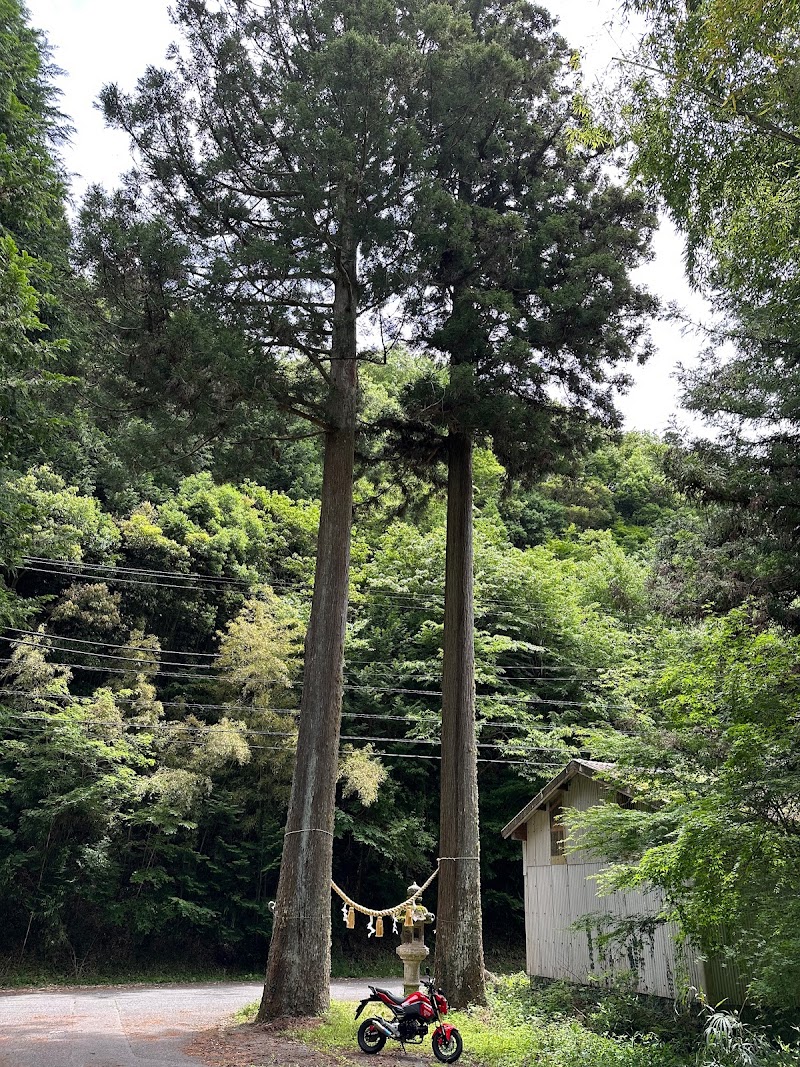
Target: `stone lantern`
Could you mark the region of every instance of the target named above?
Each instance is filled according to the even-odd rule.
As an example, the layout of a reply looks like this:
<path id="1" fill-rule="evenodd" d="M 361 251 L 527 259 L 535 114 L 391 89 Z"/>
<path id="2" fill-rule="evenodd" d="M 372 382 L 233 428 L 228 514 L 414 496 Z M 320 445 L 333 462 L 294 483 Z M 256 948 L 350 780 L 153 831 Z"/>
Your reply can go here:
<path id="1" fill-rule="evenodd" d="M 422 961 L 428 957 L 430 949 L 424 943 L 424 927 L 435 920 L 434 914 L 429 912 L 418 897 L 412 909 L 413 925 L 401 927 L 401 943 L 395 950 L 403 963 L 404 969 L 403 982 L 406 995 L 416 990 L 420 982 L 420 969 Z M 410 897 L 421 888 L 415 883 L 408 887 L 408 893 Z"/>

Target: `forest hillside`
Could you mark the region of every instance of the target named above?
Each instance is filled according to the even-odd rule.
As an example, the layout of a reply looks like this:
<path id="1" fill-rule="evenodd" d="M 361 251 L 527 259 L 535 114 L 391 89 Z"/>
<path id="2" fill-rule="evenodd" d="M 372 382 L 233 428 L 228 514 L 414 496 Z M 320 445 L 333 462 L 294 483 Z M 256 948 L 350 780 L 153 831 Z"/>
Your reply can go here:
<path id="1" fill-rule="evenodd" d="M 686 135 L 703 141 L 685 104 L 697 40 L 672 33 L 668 5 L 642 4 L 654 21 L 646 46 L 677 79 L 666 102 L 662 83 L 636 82 L 624 120 L 638 163 L 618 187 L 596 162 L 608 146 L 588 120 L 552 147 L 557 170 L 528 179 L 529 200 L 518 203 L 513 160 L 491 165 L 508 185 L 502 204 L 491 177 L 468 201 L 440 178 L 473 165 L 453 142 L 447 161 L 387 127 L 380 135 L 403 160 L 364 240 L 364 305 L 393 308 L 404 292 L 414 327 L 389 342 L 359 344 L 359 383 L 352 387 L 353 498 L 332 876 L 352 897 L 384 907 L 434 870 L 438 854 L 448 461 L 457 435 L 470 440 L 473 490 L 475 707 L 483 927 L 488 962 L 520 959 L 524 940 L 521 858 L 499 829 L 574 756 L 612 762 L 639 804 L 596 808 L 582 827 L 612 865 L 611 887 L 660 886 L 664 913 L 705 951 L 735 954 L 755 1004 L 800 1002 L 800 744 L 799 416 L 796 231 L 774 275 L 767 267 L 777 209 L 796 188 L 797 112 L 788 96 L 766 101 L 790 133 L 779 148 L 763 121 L 736 134 L 724 121 L 724 100 L 703 115 L 729 165 L 696 202 L 668 176 L 679 148 L 664 132 L 667 102 Z M 200 218 L 188 176 L 144 166 L 114 191 L 93 188 L 70 218 L 59 148 L 64 132 L 46 46 L 18 0 L 0 1 L 0 417 L 0 973 L 87 974 L 164 964 L 260 971 L 271 934 L 303 693 L 327 449 L 332 375 L 317 349 L 331 331 L 307 293 L 293 288 L 291 247 L 316 293 L 328 284 L 323 254 L 281 201 L 282 246 L 211 180 L 230 159 L 193 178 L 210 214 Z M 656 301 L 629 279 L 646 254 L 655 203 L 664 204 L 688 235 L 691 270 L 718 298 L 725 319 L 686 387 L 687 402 L 710 421 L 705 440 L 621 431 L 612 400 L 620 362 L 647 357 Z M 575 111 L 568 54 L 543 13 L 525 25 L 527 49 L 535 30 L 542 102 L 506 117 L 509 144 L 564 128 Z M 105 93 L 106 114 L 157 154 L 156 134 L 141 129 L 144 102 L 177 100 L 151 70 L 136 101 Z M 488 16 L 470 29 L 469 54 L 501 63 L 516 86 L 518 37 Z M 736 200 L 737 226 L 720 231 L 734 179 L 749 190 L 760 166 L 763 188 L 793 166 L 792 190 L 771 186 L 758 204 Z M 333 906 L 334 960 L 362 958 L 367 931 L 347 929 Z M 406 77 L 406 29 L 387 49 L 387 77 Z M 428 198 L 406 217 L 412 167 L 429 176 Z M 432 285 L 452 296 L 448 317 L 428 304 Z M 443 67 L 444 109 L 464 90 Z M 241 239 L 230 261 L 219 251 L 239 226 Z M 345 150 L 320 134 L 320 159 Z M 456 43 L 468 32 L 458 19 L 444 28 Z M 513 199 L 520 232 L 503 230 Z M 202 4 L 179 4 L 186 24 Z M 783 45 L 777 28 L 762 47 Z"/>

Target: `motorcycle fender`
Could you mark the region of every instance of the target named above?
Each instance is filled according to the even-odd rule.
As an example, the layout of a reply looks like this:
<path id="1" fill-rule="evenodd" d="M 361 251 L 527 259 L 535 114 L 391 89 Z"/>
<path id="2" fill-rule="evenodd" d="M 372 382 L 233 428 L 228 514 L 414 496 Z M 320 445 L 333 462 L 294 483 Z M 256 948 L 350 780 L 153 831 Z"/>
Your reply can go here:
<path id="1" fill-rule="evenodd" d="M 443 1035 L 445 1043 L 449 1043 L 454 1026 L 451 1024 L 441 1024 L 437 1027 L 435 1032 L 441 1032 Z"/>
<path id="2" fill-rule="evenodd" d="M 366 998 L 361 1001 L 355 1013 L 354 1019 L 358 1019 L 365 1007 L 373 998 Z"/>

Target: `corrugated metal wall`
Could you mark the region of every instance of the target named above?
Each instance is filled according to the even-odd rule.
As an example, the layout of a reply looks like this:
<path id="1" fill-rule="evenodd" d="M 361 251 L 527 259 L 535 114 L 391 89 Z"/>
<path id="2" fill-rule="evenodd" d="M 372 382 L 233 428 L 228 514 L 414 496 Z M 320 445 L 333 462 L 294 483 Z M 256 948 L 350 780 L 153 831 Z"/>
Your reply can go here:
<path id="1" fill-rule="evenodd" d="M 601 914 L 619 919 L 639 915 L 656 915 L 660 906 L 659 894 L 634 892 L 598 896 L 596 877 L 606 866 L 584 852 L 572 851 L 563 859 L 553 862 L 550 853 L 550 832 L 548 812 L 535 812 L 527 823 L 527 840 L 523 844 L 525 888 L 527 970 L 530 975 L 566 979 L 580 983 L 586 982 L 590 975 L 620 975 L 633 969 L 639 974 L 639 992 L 671 998 L 681 996 L 689 985 L 705 988 L 704 967 L 688 946 L 675 944 L 676 928 L 671 925 L 657 925 L 632 954 L 617 946 L 600 954 L 595 937 L 570 927 L 587 914 Z M 602 800 L 607 790 L 601 783 L 579 775 L 571 781 L 568 790 L 560 798 L 564 807 L 573 806 L 583 810 Z"/>

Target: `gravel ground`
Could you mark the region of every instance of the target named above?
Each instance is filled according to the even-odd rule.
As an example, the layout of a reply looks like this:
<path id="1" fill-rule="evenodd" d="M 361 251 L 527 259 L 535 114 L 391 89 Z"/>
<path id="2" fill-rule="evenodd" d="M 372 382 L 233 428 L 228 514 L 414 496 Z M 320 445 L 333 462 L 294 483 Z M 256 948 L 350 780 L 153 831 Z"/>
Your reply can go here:
<path id="1" fill-rule="evenodd" d="M 252 1067 L 304 1064 L 342 1064 L 342 1057 L 328 1057 L 297 1042 L 288 1042 L 276 1027 L 229 1026 L 233 1012 L 261 997 L 261 986 L 247 983 L 79 988 L 0 993 L 0 1067 L 201 1067 Z M 366 979 L 332 981 L 331 997 L 342 1000 L 358 1000 L 368 984 L 379 984 L 400 992 L 400 983 Z M 390 1067 L 396 1057 L 381 1055 L 381 1067 Z M 401 1058 L 406 1067 L 414 1067 L 416 1057 Z"/>

